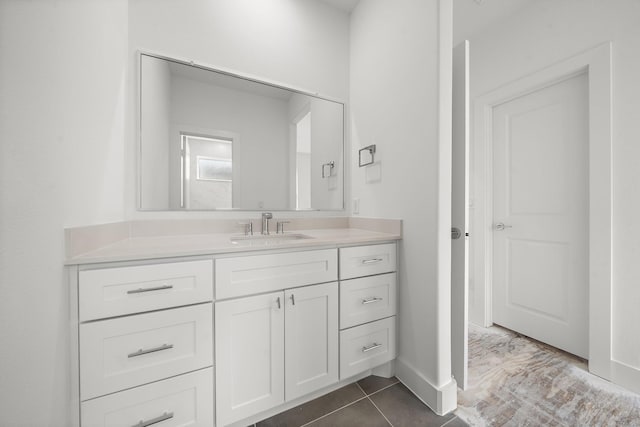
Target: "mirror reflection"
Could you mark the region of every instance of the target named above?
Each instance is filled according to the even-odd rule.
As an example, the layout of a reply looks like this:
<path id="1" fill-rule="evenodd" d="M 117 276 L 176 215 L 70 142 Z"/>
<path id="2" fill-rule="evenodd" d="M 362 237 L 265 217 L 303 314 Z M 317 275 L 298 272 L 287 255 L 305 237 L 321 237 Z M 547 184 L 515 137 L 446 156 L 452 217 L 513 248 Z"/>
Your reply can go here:
<path id="1" fill-rule="evenodd" d="M 337 102 L 155 55 L 140 54 L 140 210 L 338 210 L 343 209 L 344 104 Z"/>

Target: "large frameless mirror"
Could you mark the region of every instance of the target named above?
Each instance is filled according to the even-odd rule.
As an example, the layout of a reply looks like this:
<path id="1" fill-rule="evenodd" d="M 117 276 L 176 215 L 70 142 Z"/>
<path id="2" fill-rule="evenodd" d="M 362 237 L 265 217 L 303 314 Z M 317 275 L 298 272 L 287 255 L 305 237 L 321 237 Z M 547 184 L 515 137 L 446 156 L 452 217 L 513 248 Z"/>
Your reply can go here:
<path id="1" fill-rule="evenodd" d="M 161 56 L 140 53 L 140 114 L 139 209 L 146 210 L 340 210 L 344 208 L 344 107 L 342 103 Z"/>

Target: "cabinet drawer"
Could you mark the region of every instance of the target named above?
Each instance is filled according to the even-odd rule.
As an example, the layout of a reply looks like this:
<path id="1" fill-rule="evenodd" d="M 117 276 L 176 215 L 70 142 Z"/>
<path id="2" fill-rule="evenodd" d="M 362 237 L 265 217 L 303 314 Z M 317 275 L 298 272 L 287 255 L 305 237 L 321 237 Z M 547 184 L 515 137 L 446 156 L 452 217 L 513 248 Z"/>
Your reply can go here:
<path id="1" fill-rule="evenodd" d="M 178 426 L 213 426 L 213 403 L 214 399 L 213 384 L 213 374 L 212 367 L 176 377 L 84 402 L 81 406 L 81 427 L 112 427 L 148 425 L 156 424 L 163 427 Z"/>
<path id="2" fill-rule="evenodd" d="M 216 259 L 215 278 L 216 298 L 221 299 L 272 291 L 279 290 L 289 287 L 328 282 L 337 280 L 337 251 L 334 249 L 261 255 Z"/>
<path id="3" fill-rule="evenodd" d="M 377 366 L 393 359 L 396 357 L 395 333 L 395 316 L 345 330 L 340 332 L 340 378 L 344 379 Z"/>
<path id="4" fill-rule="evenodd" d="M 85 321 L 197 303 L 211 301 L 213 296 L 213 269 L 212 260 L 194 261 L 79 271 L 79 313 L 80 321 Z"/>
<path id="5" fill-rule="evenodd" d="M 340 282 L 340 328 L 343 329 L 391 316 L 396 314 L 396 273 L 390 273 L 386 274 L 355 279 L 345 280 Z"/>
<path id="6" fill-rule="evenodd" d="M 347 279 L 396 271 L 396 243 L 376 245 L 342 248 L 340 250 L 340 279 Z"/>
<path id="7" fill-rule="evenodd" d="M 81 401 L 212 365 L 213 360 L 212 303 L 199 305 L 94 322 L 80 325 L 80 351 Z"/>

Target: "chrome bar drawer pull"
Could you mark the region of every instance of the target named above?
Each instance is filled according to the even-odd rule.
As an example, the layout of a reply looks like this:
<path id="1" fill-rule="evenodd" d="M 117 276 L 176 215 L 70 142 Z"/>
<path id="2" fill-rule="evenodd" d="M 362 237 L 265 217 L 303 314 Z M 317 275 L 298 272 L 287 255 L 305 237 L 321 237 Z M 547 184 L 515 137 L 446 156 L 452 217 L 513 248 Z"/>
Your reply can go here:
<path id="1" fill-rule="evenodd" d="M 281 309 L 281 304 L 280 297 L 277 298 L 277 303 L 278 309 Z"/>
<path id="2" fill-rule="evenodd" d="M 362 301 L 363 306 L 364 305 L 379 302 L 383 300 L 383 298 L 377 297 L 372 297 L 364 299 Z"/>
<path id="3" fill-rule="evenodd" d="M 362 260 L 362 264 L 371 264 L 381 262 L 383 261 L 383 258 L 373 258 L 369 259 L 366 259 Z"/>
<path id="4" fill-rule="evenodd" d="M 174 287 L 171 285 L 164 285 L 162 286 L 153 287 L 147 288 L 140 288 L 132 290 L 127 291 L 127 294 L 134 294 L 148 292 L 163 290 L 171 289 Z"/>
<path id="5" fill-rule="evenodd" d="M 382 344 L 373 342 L 375 343 L 368 346 L 366 346 L 362 347 L 362 352 L 365 353 L 373 350 L 378 348 L 382 346 Z"/>
<path id="6" fill-rule="evenodd" d="M 128 354 L 128 358 L 138 357 L 139 356 L 143 355 L 160 351 L 171 349 L 174 347 L 172 344 L 163 344 L 163 345 L 156 347 L 148 349 L 140 349 L 137 351 L 133 353 Z"/>
<path id="7" fill-rule="evenodd" d="M 292 305 L 295 305 L 295 299 L 294 294 L 291 294 L 290 298 L 292 302 Z"/>
<path id="8" fill-rule="evenodd" d="M 148 420 L 143 420 L 139 421 L 137 424 L 130 426 L 133 427 L 145 427 L 153 425 L 169 419 L 173 418 L 174 416 L 173 412 L 166 412 L 161 415 L 155 418 Z"/>

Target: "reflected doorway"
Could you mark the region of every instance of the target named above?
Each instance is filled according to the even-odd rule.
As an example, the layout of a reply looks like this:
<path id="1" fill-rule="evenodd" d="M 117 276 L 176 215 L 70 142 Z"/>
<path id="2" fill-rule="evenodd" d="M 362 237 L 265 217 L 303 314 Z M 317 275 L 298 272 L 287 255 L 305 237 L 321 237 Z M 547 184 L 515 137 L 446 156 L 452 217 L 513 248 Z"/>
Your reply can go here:
<path id="1" fill-rule="evenodd" d="M 230 209 L 233 205 L 233 139 L 210 136 L 181 133 L 181 190 L 180 199 L 182 209 Z"/>
<path id="2" fill-rule="evenodd" d="M 295 124 L 296 145 L 295 170 L 295 183 L 296 205 L 296 210 L 306 210 L 311 209 L 311 111 L 307 111 Z"/>

